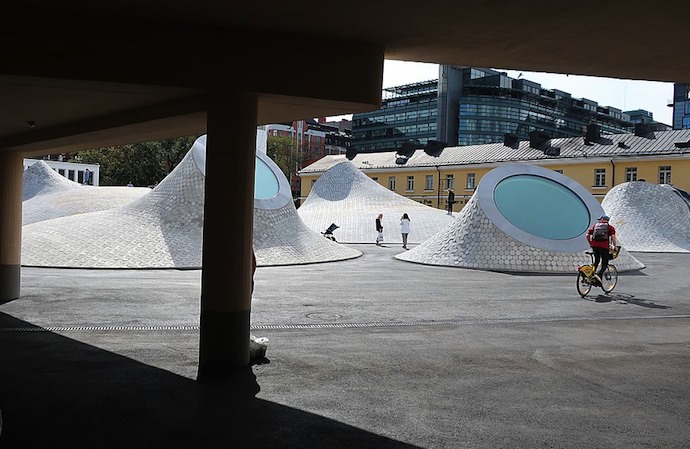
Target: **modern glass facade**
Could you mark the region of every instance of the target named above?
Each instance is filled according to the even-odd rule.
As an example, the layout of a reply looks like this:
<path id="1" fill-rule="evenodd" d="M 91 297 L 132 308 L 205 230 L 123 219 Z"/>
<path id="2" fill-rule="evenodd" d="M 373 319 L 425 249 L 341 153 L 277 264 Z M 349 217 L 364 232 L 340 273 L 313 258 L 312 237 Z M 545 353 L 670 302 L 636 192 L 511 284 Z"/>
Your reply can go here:
<path id="1" fill-rule="evenodd" d="M 352 127 L 353 137 L 353 146 L 360 152 L 366 151 L 370 152 L 387 151 L 400 148 L 404 142 L 412 142 L 419 146 L 424 146 L 428 141 L 436 138 L 438 109 L 437 88 L 437 80 L 417 83 L 385 89 L 382 101 L 382 109 L 370 112 L 354 114 Z"/>
<path id="2" fill-rule="evenodd" d="M 459 107 L 458 142 L 460 146 L 503 142 L 505 134 L 514 134 L 520 140 L 529 140 L 530 131 L 542 131 L 554 138 L 583 136 L 588 124 L 598 124 L 603 133 L 621 133 L 630 131 L 632 125 L 627 114 L 616 108 L 599 106 L 596 102 L 586 99 L 573 99 L 569 93 L 556 90 L 544 90 L 540 84 L 522 79 L 513 79 L 500 72 L 488 69 L 462 68 L 463 76 L 463 87 Z"/>
<path id="3" fill-rule="evenodd" d="M 625 133 L 634 129 L 629 115 L 616 108 L 600 106 L 593 100 L 572 98 L 566 91 L 543 89 L 540 84 L 528 80 L 510 78 L 505 73 L 489 69 L 466 67 L 440 66 L 441 82 L 434 80 L 386 89 L 380 110 L 353 115 L 353 145 L 358 152 L 389 151 L 399 149 L 409 141 L 422 148 L 429 140 L 440 140 L 451 146 L 461 146 L 503 142 L 506 134 L 513 134 L 519 140 L 529 140 L 530 131 L 541 131 L 553 138 L 583 136 L 588 124 L 598 124 L 602 133 Z M 449 112 L 452 107 L 458 113 Z"/>
<path id="4" fill-rule="evenodd" d="M 690 84 L 675 83 L 674 86 L 673 111 L 673 129 L 690 129 Z"/>

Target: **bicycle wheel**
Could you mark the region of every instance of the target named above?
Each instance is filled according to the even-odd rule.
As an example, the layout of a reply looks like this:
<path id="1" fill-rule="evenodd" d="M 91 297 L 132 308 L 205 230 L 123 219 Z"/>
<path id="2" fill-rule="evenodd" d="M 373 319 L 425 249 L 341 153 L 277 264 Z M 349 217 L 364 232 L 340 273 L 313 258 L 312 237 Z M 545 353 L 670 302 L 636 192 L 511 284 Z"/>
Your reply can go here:
<path id="1" fill-rule="evenodd" d="M 590 291 L 592 286 L 586 277 L 582 272 L 578 272 L 577 283 L 577 290 L 581 297 L 585 297 Z"/>
<path id="2" fill-rule="evenodd" d="M 618 277 L 618 273 L 617 268 L 613 265 L 609 264 L 606 269 L 603 276 L 602 281 L 602 289 L 605 293 L 609 293 L 616 287 Z"/>

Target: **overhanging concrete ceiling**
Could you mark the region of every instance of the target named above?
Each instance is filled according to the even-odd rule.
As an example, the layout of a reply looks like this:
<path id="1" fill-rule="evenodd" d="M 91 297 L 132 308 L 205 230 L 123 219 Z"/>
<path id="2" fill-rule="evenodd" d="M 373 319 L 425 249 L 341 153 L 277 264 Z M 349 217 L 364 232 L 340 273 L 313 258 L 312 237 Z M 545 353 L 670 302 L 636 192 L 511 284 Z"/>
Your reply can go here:
<path id="1" fill-rule="evenodd" d="M 672 82 L 690 82 L 690 62 L 684 54 L 690 3 L 677 1 L 654 4 L 632 1 L 479 1 L 441 0 L 436 2 L 355 0 L 344 3 L 262 1 L 257 2 L 103 0 L 95 3 L 81 0 L 9 0 L 0 18 L 0 151 L 13 150 L 33 155 L 205 133 L 205 102 L 217 91 L 240 90 L 258 93 L 260 124 L 376 109 L 379 105 L 383 57 L 391 59 Z"/>

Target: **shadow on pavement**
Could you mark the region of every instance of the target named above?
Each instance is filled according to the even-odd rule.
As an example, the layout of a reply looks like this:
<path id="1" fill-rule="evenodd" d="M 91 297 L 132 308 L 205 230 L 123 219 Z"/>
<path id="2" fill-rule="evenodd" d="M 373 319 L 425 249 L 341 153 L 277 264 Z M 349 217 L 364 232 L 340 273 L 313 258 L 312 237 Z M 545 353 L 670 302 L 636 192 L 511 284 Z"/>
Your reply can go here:
<path id="1" fill-rule="evenodd" d="M 53 333 L 0 312 L 0 408 L 3 420 L 0 446 L 4 449 L 50 447 L 91 448 L 239 448 L 410 448 L 417 447 L 384 437 L 315 414 L 255 398 L 260 388 L 251 367 L 239 372 L 229 381 L 207 385 Z"/>
<path id="2" fill-rule="evenodd" d="M 655 303 L 651 300 L 647 299 L 637 298 L 633 295 L 624 293 L 609 293 L 608 295 L 604 294 L 600 294 L 595 298 L 595 302 L 599 303 L 603 303 L 615 301 L 636 305 L 641 307 L 657 309 L 669 309 L 669 306 L 661 305 Z"/>

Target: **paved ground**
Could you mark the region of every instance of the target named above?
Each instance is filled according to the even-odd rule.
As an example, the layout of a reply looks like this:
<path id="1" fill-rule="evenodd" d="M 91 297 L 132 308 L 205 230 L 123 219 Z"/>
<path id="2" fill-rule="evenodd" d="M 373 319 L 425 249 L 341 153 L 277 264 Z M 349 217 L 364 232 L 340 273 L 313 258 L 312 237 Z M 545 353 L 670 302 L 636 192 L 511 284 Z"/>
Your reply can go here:
<path id="1" fill-rule="evenodd" d="M 200 271 L 22 269 L 22 298 L 0 305 L 0 409 L 3 415 L 0 448 L 68 447 L 73 448 L 476 448 L 687 448 L 690 435 L 690 302 L 688 298 L 690 254 L 633 254 L 648 266 L 643 272 L 622 274 L 614 293 L 581 299 L 575 291 L 575 275 L 531 276 L 416 265 L 392 258 L 401 248 L 358 245 L 364 256 L 348 261 L 302 266 L 258 268 L 252 315 L 253 334 L 270 338 L 267 359 L 238 374 L 225 385 L 208 386 L 196 383 Z"/>

